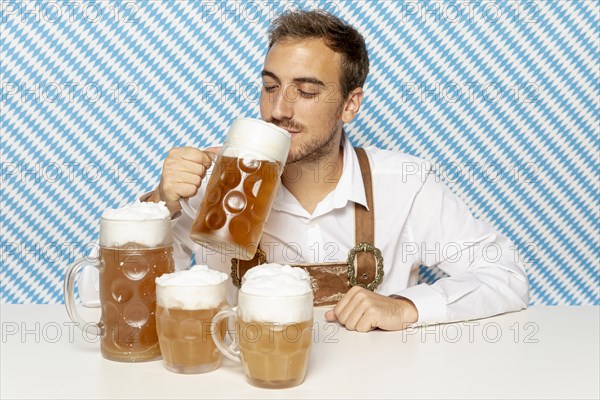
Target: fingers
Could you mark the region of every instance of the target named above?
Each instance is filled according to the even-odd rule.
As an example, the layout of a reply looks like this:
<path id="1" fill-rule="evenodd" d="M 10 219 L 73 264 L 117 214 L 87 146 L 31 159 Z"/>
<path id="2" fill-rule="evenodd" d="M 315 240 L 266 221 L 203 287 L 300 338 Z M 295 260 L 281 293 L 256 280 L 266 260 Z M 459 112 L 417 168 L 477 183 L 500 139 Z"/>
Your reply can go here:
<path id="1" fill-rule="evenodd" d="M 207 169 L 211 166 L 212 162 L 210 157 L 204 151 L 191 147 L 172 148 L 164 162 L 159 188 L 159 192 L 162 200 L 166 202 L 168 207 L 175 208 L 178 202 L 181 197 L 189 197 L 196 194 L 206 173 Z"/>
<path id="2" fill-rule="evenodd" d="M 173 161 L 184 160 L 189 161 L 193 163 L 203 165 L 206 169 L 209 168 L 212 162 L 211 158 L 207 155 L 205 151 L 192 147 L 183 147 L 179 148 L 174 148 L 168 153 L 167 160 Z"/>
<path id="3" fill-rule="evenodd" d="M 339 320 L 340 316 L 348 306 L 351 302 L 356 293 L 362 290 L 367 290 L 357 286 L 354 286 L 348 291 L 336 305 L 334 309 L 335 314 Z"/>
<path id="4" fill-rule="evenodd" d="M 341 299 L 335 307 L 326 314 L 326 318 L 328 318 L 327 314 L 332 313 L 338 321 L 342 324 L 349 330 L 354 330 L 362 332 L 370 331 L 376 327 L 370 312 L 371 302 L 368 300 L 373 293 L 361 287 L 355 286 L 349 290 L 347 294 Z"/>
<path id="5" fill-rule="evenodd" d="M 329 309 L 325 314 L 325 317 L 326 321 L 330 322 L 334 322 L 338 320 L 337 319 L 335 313 L 333 309 Z"/>

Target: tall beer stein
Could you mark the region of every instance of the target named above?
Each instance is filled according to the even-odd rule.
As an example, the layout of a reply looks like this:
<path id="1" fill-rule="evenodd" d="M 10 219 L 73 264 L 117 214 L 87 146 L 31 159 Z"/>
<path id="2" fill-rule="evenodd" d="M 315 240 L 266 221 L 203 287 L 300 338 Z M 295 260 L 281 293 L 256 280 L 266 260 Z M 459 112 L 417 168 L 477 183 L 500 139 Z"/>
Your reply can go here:
<path id="1" fill-rule="evenodd" d="M 156 303 L 155 278 L 174 271 L 171 223 L 168 209 L 163 204 L 147 203 L 137 203 L 120 209 L 109 209 L 103 213 L 100 226 L 99 255 L 96 259 L 83 258 L 77 261 L 67 269 L 64 284 L 65 305 L 70 318 L 82 329 L 91 334 L 98 334 L 101 338 L 101 350 L 103 357 L 114 361 L 135 362 L 155 360 L 161 357 L 156 329 L 155 314 Z M 74 283 L 77 272 L 85 265 L 91 265 L 99 270 L 99 294 L 102 312 L 100 323 L 91 323 L 83 320 L 76 308 L 74 296 Z"/>
<path id="2" fill-rule="evenodd" d="M 235 120 L 230 128 L 221 151 L 213 160 L 215 162 L 200 206 L 190 234 L 192 240 L 212 250 L 244 260 L 251 260 L 254 256 L 273 202 L 288 154 L 291 142 L 291 135 L 286 131 L 262 120 L 244 118 Z M 188 205 L 183 201 L 184 208 Z"/>

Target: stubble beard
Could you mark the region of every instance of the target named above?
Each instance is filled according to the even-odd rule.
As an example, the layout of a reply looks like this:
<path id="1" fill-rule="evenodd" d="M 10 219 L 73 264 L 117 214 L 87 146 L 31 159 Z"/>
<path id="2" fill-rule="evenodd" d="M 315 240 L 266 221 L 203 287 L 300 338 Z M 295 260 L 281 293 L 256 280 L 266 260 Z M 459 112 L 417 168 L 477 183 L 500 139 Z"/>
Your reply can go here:
<path id="1" fill-rule="evenodd" d="M 317 135 L 312 137 L 310 141 L 298 144 L 298 148 L 292 150 L 288 156 L 287 165 L 294 164 L 299 165 L 316 163 L 323 159 L 328 158 L 332 152 L 337 151 L 338 146 L 341 133 L 341 127 L 338 126 L 337 121 L 334 120 L 326 129 L 327 135 Z M 303 134 L 302 130 L 299 135 Z"/>

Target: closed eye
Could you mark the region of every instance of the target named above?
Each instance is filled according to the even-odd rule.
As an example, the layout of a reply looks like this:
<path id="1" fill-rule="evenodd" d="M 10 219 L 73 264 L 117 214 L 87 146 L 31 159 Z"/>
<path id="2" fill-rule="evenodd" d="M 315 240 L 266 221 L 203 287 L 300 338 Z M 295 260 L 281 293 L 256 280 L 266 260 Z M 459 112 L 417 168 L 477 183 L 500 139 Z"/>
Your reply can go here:
<path id="1" fill-rule="evenodd" d="M 266 92 L 270 93 L 274 91 L 277 87 L 277 85 L 269 85 L 263 84 L 263 88 L 264 88 Z"/>
<path id="2" fill-rule="evenodd" d="M 319 93 L 316 93 L 306 92 L 298 89 L 298 91 L 301 97 L 306 98 L 313 98 Z"/>

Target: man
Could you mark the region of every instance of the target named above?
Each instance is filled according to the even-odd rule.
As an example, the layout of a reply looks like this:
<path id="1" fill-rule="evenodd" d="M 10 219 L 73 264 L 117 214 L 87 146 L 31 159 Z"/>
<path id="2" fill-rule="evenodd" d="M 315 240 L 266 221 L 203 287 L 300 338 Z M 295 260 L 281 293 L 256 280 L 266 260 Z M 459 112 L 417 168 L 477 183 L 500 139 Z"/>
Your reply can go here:
<path id="1" fill-rule="evenodd" d="M 270 262 L 287 263 L 315 263 L 345 259 L 354 242 L 354 207 L 367 206 L 365 191 L 356 154 L 342 128 L 356 117 L 364 97 L 363 87 L 369 68 L 368 56 L 364 40 L 356 30 L 330 14 L 317 11 L 299 11 L 282 15 L 274 21 L 262 74 L 263 84 L 260 100 L 260 111 L 263 119 L 287 130 L 292 136 L 291 148 L 281 183 L 260 243 Z M 338 321 L 350 330 L 367 331 L 374 329 L 399 330 L 416 323 L 437 323 L 479 318 L 524 308 L 528 302 L 528 281 L 524 270 L 516 258 L 509 241 L 472 216 L 463 203 L 437 180 L 428 163 L 407 155 L 373 148 L 366 150 L 371 170 L 375 219 L 375 246 L 382 251 L 384 262 L 384 278 L 375 292 L 356 286 L 352 287 L 326 316 L 329 321 Z M 160 185 L 144 199 L 150 201 L 165 201 L 173 216 L 176 264 L 187 266 L 193 252 L 197 261 L 227 271 L 230 260 L 206 250 L 189 239 L 189 232 L 194 216 L 180 208 L 180 199 L 190 198 L 190 204 L 197 208 L 203 195 L 203 179 L 212 162 L 203 151 L 190 147 L 172 149 L 164 162 Z M 416 285 L 419 265 L 436 265 L 450 275 L 431 285 Z"/>

